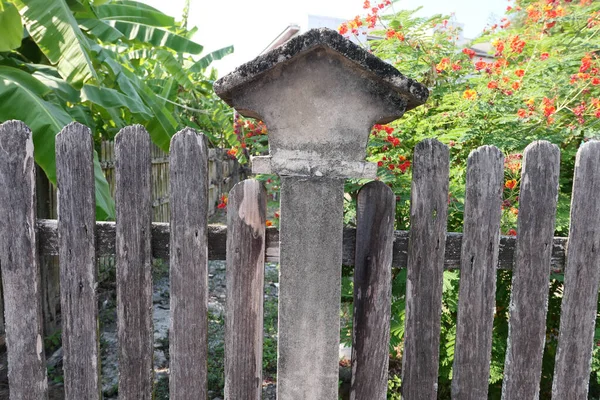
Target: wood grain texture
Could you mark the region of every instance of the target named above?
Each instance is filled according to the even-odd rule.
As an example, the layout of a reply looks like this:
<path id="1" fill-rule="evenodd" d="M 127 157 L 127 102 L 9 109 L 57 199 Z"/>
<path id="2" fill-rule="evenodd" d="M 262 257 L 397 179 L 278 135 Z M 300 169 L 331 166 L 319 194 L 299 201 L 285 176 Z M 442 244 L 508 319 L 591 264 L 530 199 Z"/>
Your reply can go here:
<path id="1" fill-rule="evenodd" d="M 338 398 L 339 366 L 339 334 L 343 217 L 343 189 L 344 183 L 343 179 L 314 178 L 283 176 L 281 180 L 281 249 L 279 304 L 278 374 L 277 399 L 309 399 L 332 400 Z"/>
<path id="2" fill-rule="evenodd" d="M 496 278 L 496 268 L 498 261 L 499 240 L 504 173 L 504 157 L 498 148 L 491 146 L 483 146 L 470 153 L 467 163 L 464 220 L 460 275 L 457 328 L 452 379 L 452 398 L 458 400 L 475 400 L 487 398 L 492 339 L 492 331 L 495 306 Z"/>
<path id="3" fill-rule="evenodd" d="M 395 219 L 395 195 L 389 187 L 380 181 L 373 181 L 363 186 L 358 194 L 357 213 L 356 253 L 354 275 L 354 299 L 353 326 L 351 400 L 371 399 L 376 400 L 385 400 L 387 393 L 391 304 L 391 288 L 392 278 L 391 269 L 394 225 Z"/>
<path id="4" fill-rule="evenodd" d="M 408 263 L 406 293 L 405 345 L 404 349 L 402 373 L 402 397 L 408 399 L 437 399 L 437 390 L 442 286 L 447 217 L 449 166 L 449 155 L 448 148 L 436 140 L 427 139 L 419 143 L 415 148 L 413 160 L 413 176 L 411 193 L 410 230 L 410 244 L 408 250 Z"/>
<path id="5" fill-rule="evenodd" d="M 18 121 L 9 121 L 0 125 L 0 221 L 0 265 L 3 285 L 6 339 L 8 354 L 8 375 L 11 400 L 48 399 L 48 388 L 43 341 L 40 274 L 36 248 L 35 222 L 36 218 L 34 161 L 32 133 L 26 125 Z"/>
<path id="6" fill-rule="evenodd" d="M 600 141 L 592 141 L 584 144 L 579 150 L 576 158 L 571 211 L 567 268 L 565 274 L 565 285 L 561 311 L 560 329 L 554 374 L 552 399 L 588 399 L 591 354 L 593 346 L 600 274 L 600 202 L 597 197 L 600 192 Z"/>
<path id="7" fill-rule="evenodd" d="M 546 317 L 551 253 L 557 203 L 560 154 L 558 147 L 546 141 L 539 141 L 531 144 L 525 149 L 520 185 L 517 248 L 516 262 L 513 271 L 512 287 L 510 304 L 509 331 L 502 392 L 502 400 L 538 399 L 539 394 L 543 351 L 546 333 Z"/>
<path id="8" fill-rule="evenodd" d="M 101 386 L 99 378 L 99 367 L 98 314 L 96 294 L 97 272 L 95 252 L 95 199 L 93 157 L 93 144 L 91 132 L 87 127 L 77 123 L 72 123 L 63 129 L 56 139 L 56 161 L 58 196 L 58 220 L 62 329 L 63 360 L 65 399 L 101 399 Z"/>
<path id="9" fill-rule="evenodd" d="M 203 399 L 207 397 L 207 341 L 208 321 L 207 317 L 208 297 L 207 217 L 208 213 L 208 159 L 206 138 L 191 129 L 186 129 L 177 133 L 171 140 L 170 171 L 171 244 L 173 249 L 170 253 L 170 296 L 171 324 L 169 340 L 170 368 L 170 398 L 180 400 Z"/>
<path id="10" fill-rule="evenodd" d="M 45 255 L 58 254 L 57 224 L 55 220 L 38 220 L 36 225 L 38 233 L 40 252 Z M 226 260 L 226 245 L 227 227 L 222 225 L 208 225 L 208 252 L 209 260 Z M 98 256 L 107 256 L 115 254 L 115 224 L 111 222 L 96 222 L 96 243 Z M 169 259 L 169 223 L 152 223 L 152 257 L 160 259 Z M 446 237 L 444 263 L 444 269 L 449 270 L 460 269 L 461 257 L 462 233 L 455 233 L 447 232 Z M 409 231 L 394 231 L 392 268 L 405 268 L 407 264 Z M 501 236 L 497 269 L 509 270 L 513 268 L 516 246 L 516 237 L 510 236 Z M 551 268 L 553 273 L 560 273 L 564 269 L 566 249 L 568 238 L 564 237 L 554 237 L 552 249 Z M 279 262 L 279 231 L 274 227 L 266 229 L 266 239 L 265 262 Z M 343 265 L 354 265 L 355 251 L 355 241 L 356 230 L 351 227 L 344 227 L 343 234 Z"/>
<path id="11" fill-rule="evenodd" d="M 119 398 L 123 400 L 148 400 L 152 399 L 153 367 L 152 280 L 151 269 L 151 224 L 152 216 L 150 179 L 151 173 L 149 135 L 143 127 L 137 125 L 121 129 L 115 140 L 116 171 L 116 187 L 115 191 L 116 213 L 117 310 L 119 351 Z"/>
<path id="12" fill-rule="evenodd" d="M 263 310 L 265 229 L 267 196 L 262 183 L 256 180 L 246 180 L 239 183 L 230 191 L 228 199 L 228 220 L 227 261 L 226 277 L 227 295 L 225 326 L 225 399 L 237 399 L 258 400 L 262 399 Z"/>

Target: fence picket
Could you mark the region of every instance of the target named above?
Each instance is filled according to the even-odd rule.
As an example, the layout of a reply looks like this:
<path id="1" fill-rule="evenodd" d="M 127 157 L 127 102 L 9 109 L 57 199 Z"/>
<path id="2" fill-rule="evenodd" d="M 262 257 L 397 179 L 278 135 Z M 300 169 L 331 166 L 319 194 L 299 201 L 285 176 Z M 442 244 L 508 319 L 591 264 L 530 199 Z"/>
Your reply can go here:
<path id="1" fill-rule="evenodd" d="M 386 399 L 387 390 L 389 355 L 389 332 L 391 308 L 391 271 L 394 224 L 395 220 L 395 196 L 391 189 L 382 182 L 374 181 L 363 186 L 358 195 L 357 212 L 356 251 L 354 277 L 354 297 L 352 359 L 353 372 L 350 399 L 365 399 L 382 400 Z"/>
<path id="2" fill-rule="evenodd" d="M 579 149 L 576 160 L 572 199 L 567 266 L 564 279 L 565 285 L 561 311 L 560 329 L 554 374 L 552 399 L 587 399 L 590 374 L 590 362 L 593 344 L 600 273 L 600 203 L 597 198 L 600 191 L 600 141 L 593 141 L 585 144 Z"/>
<path id="3" fill-rule="evenodd" d="M 440 333 L 441 303 L 447 216 L 449 173 L 449 152 L 447 147 L 436 140 L 429 139 L 421 142 L 415 147 L 413 159 L 413 177 L 411 193 L 410 237 L 409 241 L 406 298 L 405 342 L 402 372 L 402 398 L 413 399 L 437 399 L 438 366 Z"/>
<path id="4" fill-rule="evenodd" d="M 246 180 L 237 184 L 229 193 L 228 206 L 227 268 L 226 272 L 227 302 L 225 326 L 225 399 L 235 399 L 260 400 L 262 396 L 263 311 L 264 267 L 266 208 L 266 192 L 260 182 L 255 180 Z"/>
<path id="5" fill-rule="evenodd" d="M 100 399 L 99 362 L 99 353 L 96 287 L 97 274 L 95 252 L 95 200 L 93 158 L 93 143 L 90 130 L 81 124 L 73 123 L 63 129 L 56 139 L 56 161 L 58 196 L 58 220 L 62 329 L 63 361 L 65 396 L 66 400 L 89 399 Z"/>
<path id="6" fill-rule="evenodd" d="M 150 179 L 151 175 L 150 144 L 149 135 L 143 127 L 138 125 L 123 128 L 115 138 L 116 178 L 116 253 L 117 275 L 117 304 L 119 355 L 119 399 L 151 400 L 152 396 L 153 370 L 152 276 L 151 271 L 151 226 L 152 216 Z"/>
<path id="7" fill-rule="evenodd" d="M 207 166 L 207 145 L 205 137 L 190 129 L 184 129 L 176 134 L 171 141 L 170 164 L 170 194 L 171 224 L 170 239 L 172 250 L 170 256 L 170 292 L 171 328 L 169 337 L 170 377 L 170 399 L 203 399 L 207 397 L 207 339 L 208 321 L 207 317 L 208 297 L 207 198 L 208 183 Z"/>
<path id="8" fill-rule="evenodd" d="M 492 331 L 495 306 L 496 276 L 496 266 L 498 261 L 499 241 L 504 172 L 504 157 L 496 147 L 484 146 L 472 152 L 469 156 L 467 164 L 466 190 L 460 276 L 460 281 L 456 340 L 452 380 L 452 399 L 487 399 L 492 339 Z"/>
<path id="9" fill-rule="evenodd" d="M 6 341 L 8 353 L 8 374 L 11 400 L 30 399 L 48 399 L 48 388 L 43 341 L 41 298 L 37 295 L 41 292 L 40 273 L 36 245 L 35 223 L 36 219 L 35 188 L 35 180 L 32 133 L 26 125 L 18 121 L 8 121 L 0 125 L 0 221 L 0 262 L 4 299 Z"/>
<path id="10" fill-rule="evenodd" d="M 525 149 L 519 197 L 519 210 L 517 236 L 517 253 L 513 274 L 510 304 L 509 331 L 502 392 L 502 400 L 538 398 L 540 386 L 542 359 L 546 330 L 546 317 L 551 256 L 558 192 L 560 153 L 558 147 L 546 141 L 538 141 L 531 144 Z"/>

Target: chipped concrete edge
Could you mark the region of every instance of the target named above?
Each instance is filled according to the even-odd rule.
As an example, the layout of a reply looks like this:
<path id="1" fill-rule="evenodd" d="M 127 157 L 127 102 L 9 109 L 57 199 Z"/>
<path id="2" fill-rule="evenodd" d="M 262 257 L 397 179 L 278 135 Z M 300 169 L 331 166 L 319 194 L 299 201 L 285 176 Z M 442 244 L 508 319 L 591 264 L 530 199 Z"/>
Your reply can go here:
<path id="1" fill-rule="evenodd" d="M 334 30 L 323 28 L 309 30 L 303 34 L 295 37 L 283 45 L 238 67 L 234 71 L 214 82 L 214 92 L 231 106 L 232 93 L 237 88 L 255 79 L 281 63 L 287 62 L 295 56 L 317 47 L 327 47 L 360 66 L 376 76 L 407 100 L 407 111 L 424 103 L 429 95 L 428 89 L 423 85 L 405 76 L 392 66 L 345 38 Z"/>

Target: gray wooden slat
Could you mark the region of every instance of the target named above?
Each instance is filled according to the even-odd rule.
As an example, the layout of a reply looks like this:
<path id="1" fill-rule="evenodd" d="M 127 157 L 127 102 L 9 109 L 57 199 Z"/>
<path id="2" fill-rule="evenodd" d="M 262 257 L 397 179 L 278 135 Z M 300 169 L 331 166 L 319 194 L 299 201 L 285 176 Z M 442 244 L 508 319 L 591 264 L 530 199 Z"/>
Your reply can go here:
<path id="1" fill-rule="evenodd" d="M 63 129 L 56 139 L 56 161 L 58 196 L 58 221 L 61 301 L 64 384 L 66 399 L 99 399 L 101 390 L 99 375 L 99 367 L 98 314 L 96 292 L 97 266 L 95 255 L 95 199 L 93 157 L 93 144 L 91 132 L 87 127 L 77 123 L 72 123 Z"/>
<path id="2" fill-rule="evenodd" d="M 36 225 L 39 241 L 40 252 L 44 255 L 58 254 L 57 235 L 57 225 L 55 220 L 38 220 Z M 111 222 L 97 222 L 96 230 L 97 256 L 107 256 L 115 254 L 115 224 Z M 226 260 L 226 243 L 227 227 L 220 225 L 208 225 L 209 260 Z M 152 223 L 152 254 L 154 258 L 169 259 L 169 223 Z M 444 263 L 444 269 L 449 270 L 460 269 L 462 234 L 449 232 L 446 235 Z M 408 244 L 409 233 L 405 231 L 395 231 L 394 236 L 392 268 L 403 268 L 407 266 Z M 513 268 L 516 243 L 516 238 L 512 236 L 501 236 L 497 269 L 509 270 Z M 553 240 L 551 266 L 553 272 L 560 273 L 564 268 L 567 237 L 555 237 Z M 279 231 L 274 227 L 266 229 L 266 243 L 265 262 L 279 262 Z M 356 229 L 346 226 L 343 231 L 343 265 L 353 265 L 355 254 L 355 241 Z"/>
<path id="3" fill-rule="evenodd" d="M 438 367 L 443 266 L 446 232 L 449 176 L 449 155 L 448 148 L 435 139 L 428 139 L 419 143 L 415 148 L 413 160 L 413 176 L 411 192 L 410 233 L 410 243 L 408 251 L 408 268 L 407 273 L 405 338 L 402 373 L 402 396 L 407 399 L 435 399 L 437 395 Z"/>
<path id="4" fill-rule="evenodd" d="M 266 216 L 266 192 L 260 182 L 255 180 L 246 180 L 239 183 L 230 191 L 228 199 L 228 224 L 226 284 L 227 288 L 227 299 L 225 325 L 225 399 L 234 399 L 260 400 L 262 396 L 263 311 L 265 230 Z"/>
<path id="5" fill-rule="evenodd" d="M 567 268 L 565 274 L 564 289 L 561 312 L 560 328 L 553 384 L 552 399 L 588 399 L 591 356 L 594 336 L 600 273 L 600 202 L 597 197 L 600 192 L 600 141 L 593 141 L 584 144 L 577 153 L 574 178 L 571 212 Z"/>
<path id="6" fill-rule="evenodd" d="M 387 393 L 389 354 L 389 344 L 391 305 L 391 268 L 394 225 L 395 219 L 395 195 L 389 187 L 380 181 L 373 181 L 363 186 L 358 195 L 357 211 L 356 254 L 354 276 L 354 299 L 353 326 L 351 399 L 385 400 Z"/>
<path id="7" fill-rule="evenodd" d="M 116 178 L 116 218 L 117 310 L 119 350 L 119 398 L 123 400 L 133 399 L 140 400 L 150 400 L 152 396 L 153 370 L 152 362 L 153 354 L 151 249 L 151 223 L 152 217 L 151 200 L 150 137 L 143 127 L 137 125 L 123 128 L 115 138 Z"/>
<path id="8" fill-rule="evenodd" d="M 505 365 L 502 395 L 503 400 L 538 399 L 540 386 L 542 359 L 546 330 L 546 317 L 551 253 L 557 203 L 560 154 L 558 147 L 546 141 L 539 141 L 531 144 L 525 149 L 520 185 L 518 226 L 517 233 L 517 255 L 513 272 L 509 322 L 509 333 Z"/>
<path id="9" fill-rule="evenodd" d="M 504 172 L 504 156 L 495 146 L 483 146 L 472 152 L 469 156 L 467 163 L 466 189 L 459 292 L 457 328 L 452 381 L 452 398 L 458 400 L 487 399 L 492 339 L 492 331 L 495 306 L 496 276 L 496 267 L 498 260 L 499 241 Z"/>
<path id="10" fill-rule="evenodd" d="M 338 395 L 339 365 L 339 332 L 343 219 L 343 189 L 344 183 L 342 179 L 283 176 L 281 188 L 280 279 L 278 326 L 278 374 L 277 399 L 336 399 Z"/>
<path id="11" fill-rule="evenodd" d="M 170 399 L 203 399 L 207 397 L 207 332 L 208 328 L 207 309 L 208 305 L 207 192 L 208 187 L 207 168 L 207 145 L 205 137 L 190 129 L 185 129 L 174 136 L 171 141 L 170 166 L 171 220 L 171 242 L 174 249 L 170 254 L 170 294 L 171 328 L 169 338 L 170 370 Z"/>
<path id="12" fill-rule="evenodd" d="M 0 265 L 2 276 L 6 338 L 8 357 L 8 376 L 11 400 L 48 399 L 48 388 L 43 341 L 40 270 L 37 256 L 35 226 L 36 217 L 34 157 L 34 149 L 31 131 L 26 125 L 18 121 L 8 121 L 0 125 L 0 222 Z"/>

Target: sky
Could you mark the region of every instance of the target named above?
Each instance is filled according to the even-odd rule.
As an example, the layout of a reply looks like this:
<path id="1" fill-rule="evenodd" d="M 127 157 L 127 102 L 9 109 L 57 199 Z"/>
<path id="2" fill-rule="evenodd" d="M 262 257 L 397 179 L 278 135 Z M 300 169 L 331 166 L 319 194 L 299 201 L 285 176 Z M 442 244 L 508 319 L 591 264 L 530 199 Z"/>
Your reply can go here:
<path id="1" fill-rule="evenodd" d="M 221 77 L 239 65 L 256 57 L 276 37 L 290 24 L 306 25 L 309 14 L 314 15 L 351 19 L 358 15 L 364 15 L 363 0 L 235 0 L 219 1 L 191 0 L 188 26 L 199 28 L 192 40 L 204 46 L 206 53 L 230 45 L 234 45 L 234 53 L 213 64 Z M 466 38 L 475 38 L 494 17 L 498 21 L 510 3 L 506 0 L 401 0 L 393 4 L 396 9 L 414 9 L 421 6 L 420 16 L 430 16 L 436 14 L 455 14 L 456 21 L 463 24 L 463 33 Z M 185 0 L 140 0 L 180 20 Z"/>

